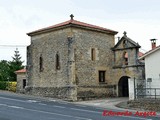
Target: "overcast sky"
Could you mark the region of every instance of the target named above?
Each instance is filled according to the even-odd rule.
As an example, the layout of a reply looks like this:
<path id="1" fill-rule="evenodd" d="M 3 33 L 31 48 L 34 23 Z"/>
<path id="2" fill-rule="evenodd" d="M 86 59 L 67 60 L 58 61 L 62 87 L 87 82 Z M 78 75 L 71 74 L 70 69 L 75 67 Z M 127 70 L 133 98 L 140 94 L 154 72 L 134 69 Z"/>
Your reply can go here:
<path id="1" fill-rule="evenodd" d="M 74 19 L 84 22 L 100 26 L 114 30 L 120 32 L 116 36 L 116 41 L 118 36 L 121 37 L 123 36 L 123 32 L 126 31 L 128 37 L 137 42 L 141 45 L 144 52 L 150 50 L 151 46 L 150 39 L 154 38 L 158 39 L 157 41 L 157 45 L 160 45 L 160 0 L 0 0 L 0 60 L 4 59 L 11 60 L 14 53 L 16 47 L 4 46 L 1 45 L 24 45 L 18 48 L 22 56 L 22 60 L 26 60 L 26 51 L 24 46 L 30 45 L 30 38 L 25 34 L 31 31 L 45 27 L 69 20 L 69 15 L 74 13 Z"/>

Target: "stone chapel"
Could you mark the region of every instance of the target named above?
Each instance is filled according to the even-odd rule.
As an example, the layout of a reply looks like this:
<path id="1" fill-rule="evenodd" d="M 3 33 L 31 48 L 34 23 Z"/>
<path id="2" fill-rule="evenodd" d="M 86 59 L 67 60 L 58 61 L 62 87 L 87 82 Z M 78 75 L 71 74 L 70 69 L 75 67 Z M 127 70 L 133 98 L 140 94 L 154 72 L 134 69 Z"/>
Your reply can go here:
<path id="1" fill-rule="evenodd" d="M 26 93 L 41 96 L 45 96 L 61 98 L 62 99 L 75 101 L 79 100 L 83 100 L 93 98 L 97 98 L 117 96 L 128 96 L 128 78 L 144 79 L 144 65 L 139 62 L 138 57 L 140 53 L 139 51 L 140 45 L 129 38 L 125 31 L 123 36 L 115 45 L 115 36 L 118 32 L 113 30 L 82 22 L 73 19 L 73 15 L 72 14 L 70 20 L 51 26 L 34 31 L 26 34 L 31 37 L 31 44 L 27 48 L 27 86 L 25 89 Z"/>

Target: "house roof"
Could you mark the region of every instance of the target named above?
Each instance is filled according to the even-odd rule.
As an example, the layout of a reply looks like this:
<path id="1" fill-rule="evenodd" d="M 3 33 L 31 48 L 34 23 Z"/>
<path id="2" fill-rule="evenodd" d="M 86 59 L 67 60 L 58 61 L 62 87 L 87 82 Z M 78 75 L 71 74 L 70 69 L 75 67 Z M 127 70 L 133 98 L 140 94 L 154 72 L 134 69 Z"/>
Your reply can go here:
<path id="1" fill-rule="evenodd" d="M 28 36 L 31 36 L 36 35 L 41 33 L 50 32 L 50 31 L 59 29 L 72 26 L 86 29 L 99 31 L 104 32 L 115 35 L 116 34 L 119 32 L 112 30 L 98 26 L 89 24 L 87 23 L 81 22 L 73 19 L 73 17 L 71 17 L 71 19 L 67 21 L 54 25 L 48 27 L 33 31 L 34 32 L 27 33 Z"/>
<path id="2" fill-rule="evenodd" d="M 160 45 L 155 48 L 145 53 L 143 56 L 139 57 L 139 59 L 143 59 L 149 55 L 152 54 L 157 51 L 160 50 Z"/>
<path id="3" fill-rule="evenodd" d="M 144 53 L 140 52 L 138 53 L 138 57 L 140 57 L 144 55 Z M 125 58 L 128 58 L 128 53 L 126 53 L 125 56 Z"/>
<path id="4" fill-rule="evenodd" d="M 15 71 L 16 75 L 18 73 L 26 73 L 26 69 L 22 69 Z"/>

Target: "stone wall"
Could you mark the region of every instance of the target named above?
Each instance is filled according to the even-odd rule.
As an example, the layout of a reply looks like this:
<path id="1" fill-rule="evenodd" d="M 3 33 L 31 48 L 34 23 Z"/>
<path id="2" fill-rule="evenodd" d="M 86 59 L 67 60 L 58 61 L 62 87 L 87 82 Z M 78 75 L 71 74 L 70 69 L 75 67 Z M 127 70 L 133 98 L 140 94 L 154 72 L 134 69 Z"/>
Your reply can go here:
<path id="1" fill-rule="evenodd" d="M 80 29 L 74 29 L 73 32 L 74 32 L 75 44 L 73 45 L 75 50 L 75 70 L 76 80 L 78 83 L 78 85 L 99 85 L 99 78 L 98 71 L 102 70 L 106 71 L 106 79 L 105 83 L 109 83 L 108 82 L 112 77 L 112 71 L 111 73 L 113 58 L 113 54 L 111 48 L 111 46 L 114 46 L 114 36 L 112 35 L 102 33 L 93 31 L 88 31 Z M 96 52 L 95 53 L 95 60 L 92 60 L 91 57 L 91 49 L 94 48 Z"/>
<path id="2" fill-rule="evenodd" d="M 66 100 L 71 101 L 77 101 L 77 90 L 76 86 L 65 86 L 63 87 L 26 87 L 26 94 L 31 94 L 37 96 L 49 97 L 53 98 L 57 98 Z"/>
<path id="3" fill-rule="evenodd" d="M 116 91 L 115 86 L 111 85 L 110 86 L 108 85 L 102 85 L 100 86 L 79 86 L 77 89 L 77 96 L 78 100 L 86 100 L 93 99 L 102 98 L 115 97 L 116 95 Z"/>
<path id="4" fill-rule="evenodd" d="M 23 87 L 23 79 L 26 79 L 26 73 L 17 73 L 17 83 L 16 92 L 20 93 L 24 93 L 25 89 Z"/>
<path id="5" fill-rule="evenodd" d="M 74 101 L 76 99 L 75 96 L 84 96 L 89 95 L 88 93 L 92 90 L 94 97 L 99 96 L 104 96 L 100 94 L 110 94 L 106 88 L 102 87 L 103 85 L 100 85 L 98 71 L 102 70 L 106 71 L 106 80 L 104 83 L 104 86 L 108 86 L 108 84 L 112 77 L 113 52 L 112 53 L 111 46 L 114 46 L 114 35 L 88 30 L 77 28 L 67 28 L 37 35 L 31 37 L 31 45 L 27 49 L 27 69 L 28 87 L 25 92 L 36 95 L 49 96 L 61 98 L 68 98 L 69 99 L 73 97 Z M 55 57 L 58 52 L 60 59 L 60 69 L 56 70 L 56 57 Z M 95 60 L 91 60 L 91 50 L 93 47 L 95 50 Z M 40 71 L 40 56 L 43 60 L 43 69 L 44 70 Z M 82 90 L 80 86 L 85 86 L 92 86 Z M 78 90 L 76 88 L 68 87 L 66 86 L 77 86 Z M 98 86 L 95 90 L 94 86 Z"/>

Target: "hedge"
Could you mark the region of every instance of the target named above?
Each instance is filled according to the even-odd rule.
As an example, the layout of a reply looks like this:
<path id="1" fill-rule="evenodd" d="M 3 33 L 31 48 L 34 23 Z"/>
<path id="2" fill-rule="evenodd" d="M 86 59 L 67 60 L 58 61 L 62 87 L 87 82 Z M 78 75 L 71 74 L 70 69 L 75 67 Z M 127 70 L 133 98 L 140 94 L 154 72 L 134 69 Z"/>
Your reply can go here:
<path id="1" fill-rule="evenodd" d="M 11 91 L 16 92 L 16 90 L 17 82 L 12 82 L 4 81 L 0 81 L 0 89 L 3 90 L 7 90 Z"/>

